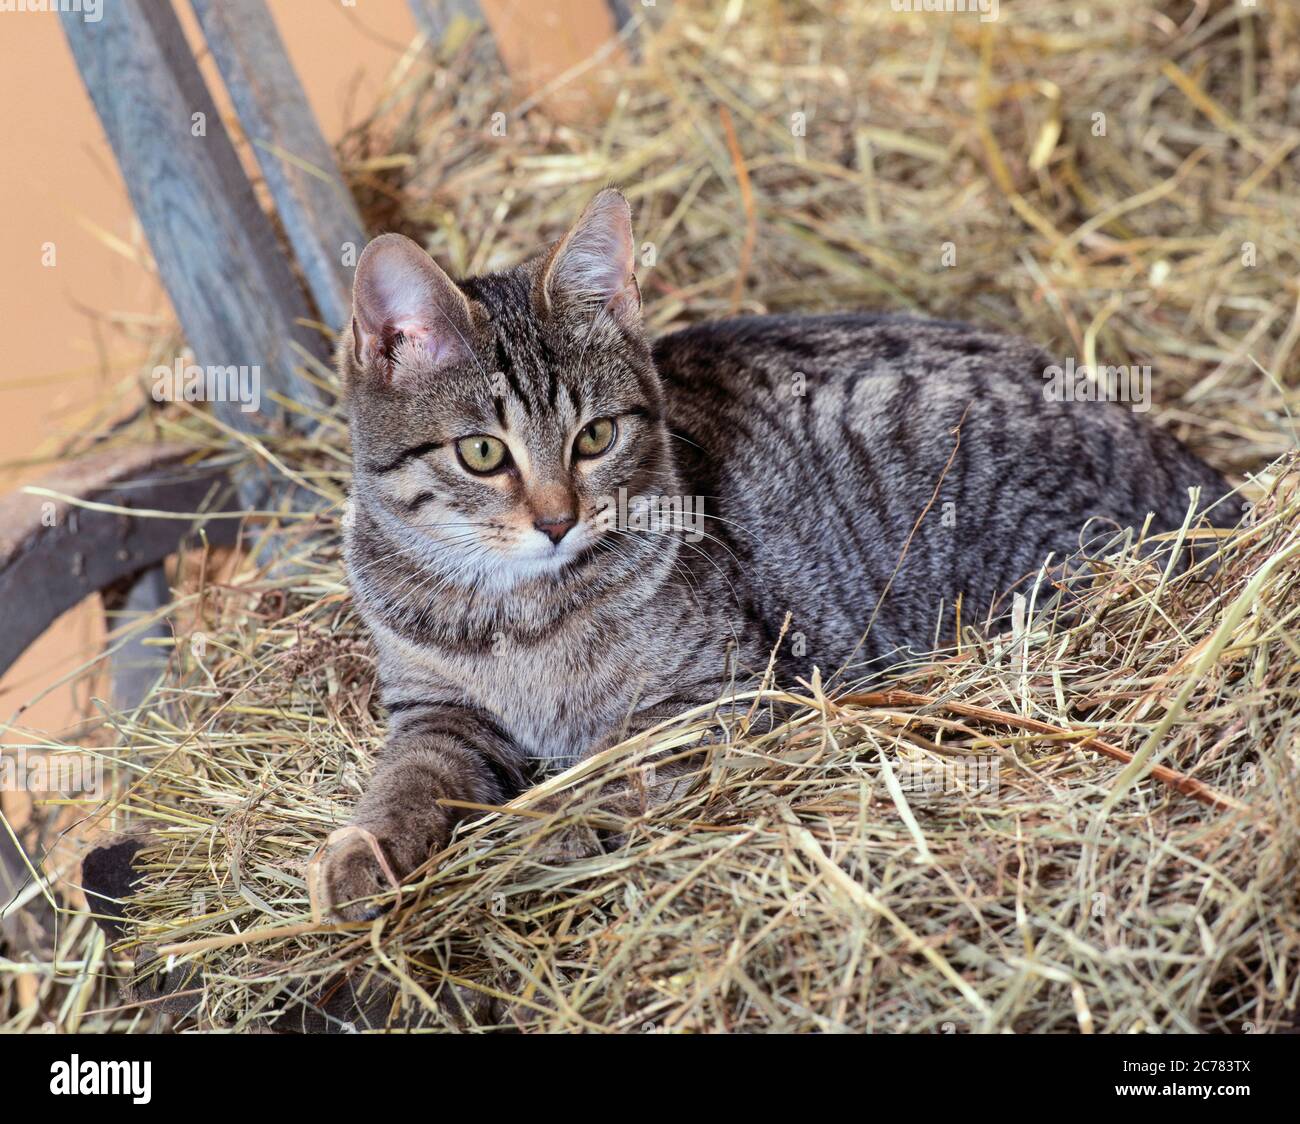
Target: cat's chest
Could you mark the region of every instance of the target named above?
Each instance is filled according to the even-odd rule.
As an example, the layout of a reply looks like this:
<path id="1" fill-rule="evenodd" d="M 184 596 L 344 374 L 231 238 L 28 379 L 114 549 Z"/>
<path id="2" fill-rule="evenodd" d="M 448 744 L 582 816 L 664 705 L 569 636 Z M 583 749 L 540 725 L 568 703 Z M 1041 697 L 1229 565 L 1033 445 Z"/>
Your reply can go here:
<path id="1" fill-rule="evenodd" d="M 389 633 L 384 647 L 391 657 L 382 662 L 385 700 L 391 696 L 448 697 L 470 704 L 490 714 L 527 757 L 569 763 L 576 760 L 619 725 L 637 699 L 638 670 L 608 648 L 598 649 L 585 637 L 557 636 L 548 642 L 524 643 L 502 635 L 489 647 L 460 650 L 413 644 Z"/>
<path id="2" fill-rule="evenodd" d="M 623 703 L 621 686 L 611 679 L 606 668 L 588 654 L 557 646 L 513 647 L 506 641 L 496 653 L 472 659 L 456 669 L 461 675 L 461 687 L 479 705 L 496 715 L 525 755 L 570 763 L 582 755 L 615 721 Z"/>

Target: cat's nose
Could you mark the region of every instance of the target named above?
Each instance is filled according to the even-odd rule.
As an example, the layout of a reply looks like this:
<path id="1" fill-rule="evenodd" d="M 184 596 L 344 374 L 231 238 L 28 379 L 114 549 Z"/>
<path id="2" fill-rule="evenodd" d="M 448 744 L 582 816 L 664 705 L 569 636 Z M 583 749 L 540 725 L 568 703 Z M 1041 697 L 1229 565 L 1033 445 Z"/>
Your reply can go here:
<path id="1" fill-rule="evenodd" d="M 554 545 L 558 545 L 563 538 L 576 525 L 576 520 L 571 514 L 565 514 L 535 519 L 534 527 L 546 535 Z"/>

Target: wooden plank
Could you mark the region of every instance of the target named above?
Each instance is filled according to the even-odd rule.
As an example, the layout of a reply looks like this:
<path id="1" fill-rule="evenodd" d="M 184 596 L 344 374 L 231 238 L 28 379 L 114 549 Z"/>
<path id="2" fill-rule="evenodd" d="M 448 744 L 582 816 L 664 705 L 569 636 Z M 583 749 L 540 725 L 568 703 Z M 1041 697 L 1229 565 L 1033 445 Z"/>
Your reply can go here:
<path id="1" fill-rule="evenodd" d="M 183 536 L 193 528 L 190 521 L 92 511 L 58 500 L 21 491 L 0 497 L 0 605 L 4 606 L 4 628 L 0 630 L 0 676 L 60 614 L 114 582 L 146 570 L 177 550 Z M 78 459 L 39 482 L 41 486 L 62 495 L 122 507 L 180 512 L 233 510 L 233 490 L 222 467 L 207 464 L 187 465 L 195 450 L 183 445 L 158 445 L 110 451 Z M 235 519 L 206 520 L 207 538 L 217 545 L 234 542 L 239 521 Z"/>
<path id="2" fill-rule="evenodd" d="M 615 26 L 621 31 L 636 18 L 633 12 L 647 20 L 655 10 L 655 5 L 647 6 L 637 0 L 605 0 L 611 11 Z M 631 44 L 635 50 L 635 42 Z"/>
<path id="3" fill-rule="evenodd" d="M 164 567 L 160 563 L 101 591 L 109 635 L 126 631 L 128 635 L 111 657 L 111 696 L 114 707 L 121 711 L 133 711 L 144 701 L 168 663 L 168 648 L 146 642 L 153 640 L 169 640 L 175 635 L 171 622 L 166 616 L 159 617 L 146 626 L 139 624 L 144 618 L 153 618 L 172 598 Z"/>
<path id="4" fill-rule="evenodd" d="M 250 141 L 313 299 L 327 325 L 337 329 L 347 324 L 351 311 L 352 265 L 344 265 L 346 246 L 351 245 L 350 261 L 354 264 L 366 241 L 361 217 L 338 169 L 332 148 L 325 141 L 264 0 L 192 0 L 193 7 L 239 117 L 240 125 Z"/>
<path id="5" fill-rule="evenodd" d="M 440 43 L 454 20 L 458 16 L 481 23 L 483 18 L 481 6 L 478 0 L 409 0 L 409 6 L 419 28 L 433 45 Z"/>
<path id="6" fill-rule="evenodd" d="M 503 62 L 527 103 L 536 100 L 556 119 L 572 123 L 600 121 L 612 107 L 623 69 L 630 64 L 629 52 L 617 38 L 616 15 L 606 0 L 543 0 L 525 5 L 513 0 L 480 0 Z"/>
<path id="7" fill-rule="evenodd" d="M 44 895 L 38 893 L 19 910 L 10 906 L 33 881 L 29 866 L 40 871 L 40 862 L 33 862 L 18 849 L 4 826 L 0 823 L 0 945 L 5 945 L 8 959 L 21 961 L 26 955 L 41 961 L 49 958 L 56 919 Z"/>
<path id="8" fill-rule="evenodd" d="M 86 22 L 76 13 L 64 10 L 62 26 L 116 157 L 133 204 L 181 326 L 200 366 L 258 368 L 262 385 L 258 411 L 244 411 L 240 403 L 216 402 L 213 408 L 232 428 L 256 433 L 283 416 L 270 397 L 274 390 L 295 401 L 319 401 L 319 391 L 296 371 L 301 364 L 294 342 L 328 363 L 330 348 L 323 335 L 299 322 L 311 319 L 311 308 L 278 245 L 271 223 L 260 207 L 196 64 L 171 4 L 162 0 L 116 0 L 104 6 L 99 22 Z"/>

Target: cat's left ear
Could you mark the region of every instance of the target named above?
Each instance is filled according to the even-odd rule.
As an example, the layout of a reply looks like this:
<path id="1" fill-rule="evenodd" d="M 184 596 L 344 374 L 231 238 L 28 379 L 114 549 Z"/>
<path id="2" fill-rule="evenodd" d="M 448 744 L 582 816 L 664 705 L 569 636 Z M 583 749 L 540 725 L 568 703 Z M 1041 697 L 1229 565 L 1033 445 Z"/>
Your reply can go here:
<path id="1" fill-rule="evenodd" d="M 356 266 L 353 289 L 353 351 L 357 362 L 389 383 L 401 384 L 409 380 L 412 370 L 401 362 L 404 347 L 406 356 L 419 355 L 433 370 L 472 360 L 471 340 L 474 335 L 474 312 L 467 297 L 420 246 L 402 234 L 390 233 L 377 236 L 365 248 Z"/>
<path id="2" fill-rule="evenodd" d="M 538 278 L 537 295 L 543 312 L 566 306 L 590 309 L 593 315 L 603 310 L 628 328 L 640 327 L 641 295 L 633 272 L 635 248 L 629 203 L 618 190 L 610 188 L 598 193 L 587 206 L 578 220 L 551 252 Z"/>

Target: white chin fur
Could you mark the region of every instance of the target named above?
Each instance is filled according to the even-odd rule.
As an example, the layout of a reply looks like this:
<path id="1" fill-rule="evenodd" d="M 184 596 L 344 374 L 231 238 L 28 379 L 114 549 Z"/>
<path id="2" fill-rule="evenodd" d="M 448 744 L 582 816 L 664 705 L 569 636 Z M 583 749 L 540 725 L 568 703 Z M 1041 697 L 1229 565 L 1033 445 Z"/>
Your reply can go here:
<path id="1" fill-rule="evenodd" d="M 463 545 L 442 542 L 405 522 L 394 514 L 384 511 L 380 516 L 400 540 L 408 544 L 416 557 L 427 558 L 429 569 L 443 573 L 454 573 L 454 583 L 461 588 L 479 587 L 484 594 L 505 593 L 528 581 L 555 574 L 599 536 L 600 531 L 589 522 L 580 523 L 556 546 L 541 532 L 533 531 L 519 539 L 509 554 L 500 553 L 494 547 L 486 552 L 475 547 L 472 558 L 467 558 Z"/>
<path id="2" fill-rule="evenodd" d="M 495 557 L 484 569 L 484 584 L 506 589 L 527 581 L 557 573 L 589 544 L 590 532 L 586 526 L 578 526 L 556 545 L 545 535 L 536 531 L 521 539 L 515 549 L 508 555 Z"/>

